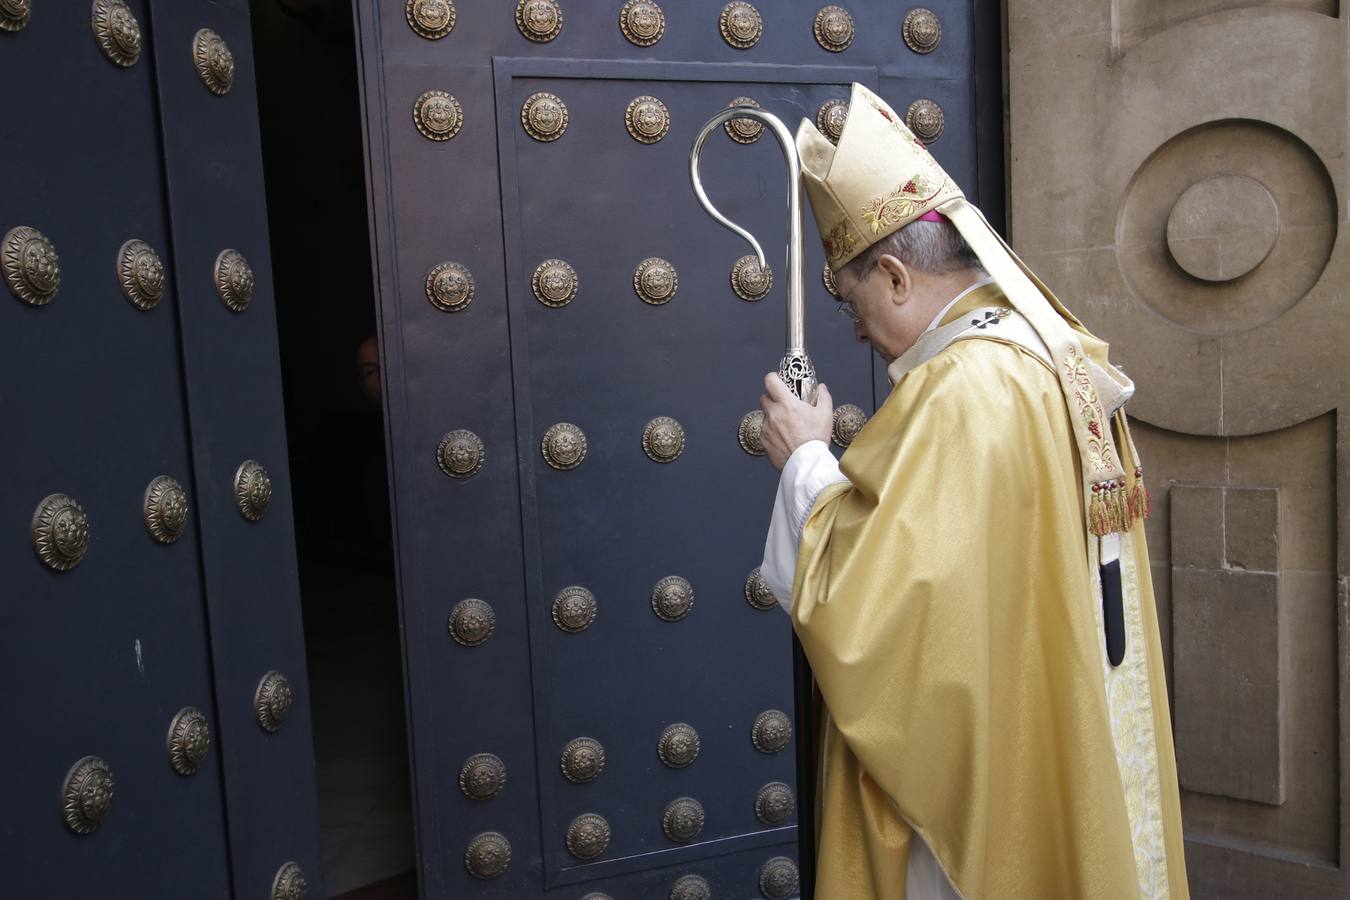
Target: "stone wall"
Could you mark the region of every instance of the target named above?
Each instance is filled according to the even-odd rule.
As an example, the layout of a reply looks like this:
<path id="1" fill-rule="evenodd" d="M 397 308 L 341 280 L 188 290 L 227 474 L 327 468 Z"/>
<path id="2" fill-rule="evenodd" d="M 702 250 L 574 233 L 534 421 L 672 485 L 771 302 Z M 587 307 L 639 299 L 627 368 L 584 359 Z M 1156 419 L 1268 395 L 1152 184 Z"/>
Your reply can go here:
<path id="1" fill-rule="evenodd" d="M 1198 897 L 1347 896 L 1347 688 L 1347 476 L 1350 472 L 1350 425 L 1339 411 L 1349 398 L 1350 262 L 1346 254 L 1347 30 L 1335 0 L 1251 4 L 1223 0 L 1008 0 L 1010 228 L 1013 244 L 1065 302 L 1113 345 L 1113 356 L 1139 385 L 1130 407 L 1155 504 L 1148 535 L 1170 677 L 1192 892 Z"/>

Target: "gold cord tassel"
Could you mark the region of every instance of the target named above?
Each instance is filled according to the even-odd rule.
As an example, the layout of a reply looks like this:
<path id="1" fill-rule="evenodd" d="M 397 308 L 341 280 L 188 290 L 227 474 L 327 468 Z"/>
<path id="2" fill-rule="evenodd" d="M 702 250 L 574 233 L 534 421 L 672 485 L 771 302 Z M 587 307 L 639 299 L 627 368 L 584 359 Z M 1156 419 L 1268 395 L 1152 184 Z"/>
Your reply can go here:
<path id="1" fill-rule="evenodd" d="M 1135 498 L 1125 479 L 1114 480 L 1092 483 L 1091 490 L 1093 495 L 1089 508 L 1089 523 L 1093 535 L 1098 537 L 1113 533 L 1127 532 L 1135 520 Z"/>
<path id="2" fill-rule="evenodd" d="M 1131 522 L 1145 520 L 1149 517 L 1151 510 L 1151 499 L 1143 478 L 1143 468 L 1140 466 L 1135 469 L 1134 481 L 1131 488 L 1129 499 L 1129 510 Z"/>
<path id="3" fill-rule="evenodd" d="M 1112 482 L 1111 495 L 1112 530 L 1116 532 L 1124 532 L 1127 528 L 1127 514 L 1125 493 L 1122 481 Z"/>
<path id="4" fill-rule="evenodd" d="M 1134 522 L 1146 520 L 1151 512 L 1151 499 L 1143 475 L 1143 467 L 1125 415 L 1122 409 L 1116 416 L 1118 426 L 1129 454 L 1129 461 L 1134 464 L 1134 480 L 1129 486 L 1128 499 L 1128 516 L 1127 527 L 1132 526 Z"/>
<path id="5" fill-rule="evenodd" d="M 1093 483 L 1091 487 L 1092 497 L 1089 509 L 1089 519 L 1092 532 L 1094 536 L 1101 537 L 1111 533 L 1110 515 L 1108 505 L 1106 483 Z"/>

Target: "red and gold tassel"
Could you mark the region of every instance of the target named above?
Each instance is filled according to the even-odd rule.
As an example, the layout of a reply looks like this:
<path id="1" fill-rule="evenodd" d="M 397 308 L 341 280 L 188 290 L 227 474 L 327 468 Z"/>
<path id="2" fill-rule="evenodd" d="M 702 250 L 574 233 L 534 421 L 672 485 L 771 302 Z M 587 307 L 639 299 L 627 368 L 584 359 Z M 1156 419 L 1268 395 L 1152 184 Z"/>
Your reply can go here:
<path id="1" fill-rule="evenodd" d="M 1111 532 L 1107 493 L 1108 482 L 1100 482 L 1091 484 L 1092 497 L 1089 508 L 1089 523 L 1093 535 L 1099 537 L 1105 536 Z"/>
<path id="2" fill-rule="evenodd" d="M 1123 478 L 1122 480 L 1112 482 L 1111 494 L 1112 528 L 1114 532 L 1124 532 L 1128 528 L 1126 495 Z"/>
<path id="3" fill-rule="evenodd" d="M 1134 478 L 1129 497 L 1129 509 L 1131 522 L 1144 520 L 1149 517 L 1151 510 L 1151 499 L 1143 478 L 1143 466 L 1136 466 L 1134 474 Z"/>
<path id="4" fill-rule="evenodd" d="M 1089 508 L 1089 523 L 1093 535 L 1098 537 L 1113 533 L 1127 532 L 1136 520 L 1137 488 L 1133 488 L 1123 478 L 1093 483 L 1091 487 L 1092 497 Z M 1145 493 L 1142 501 L 1146 506 L 1148 497 Z"/>

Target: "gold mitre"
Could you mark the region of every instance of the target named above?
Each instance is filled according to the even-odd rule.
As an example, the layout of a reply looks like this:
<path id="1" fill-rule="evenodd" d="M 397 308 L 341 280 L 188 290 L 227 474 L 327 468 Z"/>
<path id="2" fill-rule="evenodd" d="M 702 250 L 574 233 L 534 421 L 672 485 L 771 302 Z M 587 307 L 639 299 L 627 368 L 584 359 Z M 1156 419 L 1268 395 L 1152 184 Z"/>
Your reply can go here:
<path id="1" fill-rule="evenodd" d="M 860 84 L 854 83 L 847 119 L 836 147 L 805 118 L 795 135 L 803 179 L 831 270 L 836 271 L 868 247 L 950 200 L 964 198 L 961 191 L 885 101 Z"/>
<path id="2" fill-rule="evenodd" d="M 1094 535 L 1126 531 L 1148 511 L 1141 469 L 1121 407 L 1133 392 L 1133 382 L 1107 361 L 1107 344 L 1091 334 L 1056 298 L 1007 245 L 884 100 L 862 85 L 854 82 L 846 121 L 836 147 L 804 118 L 795 136 L 802 174 L 830 269 L 835 272 L 870 246 L 918 219 L 944 217 L 956 228 L 1005 295 L 1010 305 L 1026 318 L 1046 346 L 1070 411 L 1082 467 L 1086 522 Z M 1133 478 L 1128 478 L 1118 444 L 1128 447 Z"/>

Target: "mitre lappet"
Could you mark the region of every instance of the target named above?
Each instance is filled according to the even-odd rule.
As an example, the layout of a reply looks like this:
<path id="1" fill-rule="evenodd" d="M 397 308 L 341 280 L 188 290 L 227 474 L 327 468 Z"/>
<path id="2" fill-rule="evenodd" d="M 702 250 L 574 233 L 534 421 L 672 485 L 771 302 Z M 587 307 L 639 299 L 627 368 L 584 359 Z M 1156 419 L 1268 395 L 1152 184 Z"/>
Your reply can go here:
<path id="1" fill-rule="evenodd" d="M 870 246 L 916 220 L 944 217 L 957 229 L 1014 308 L 1031 325 L 1049 353 L 1071 415 L 1084 483 L 1085 513 L 1090 534 L 1098 536 L 1125 532 L 1149 511 L 1141 466 L 1126 474 L 1115 445 L 1118 439 L 1129 444 L 1129 459 L 1138 460 L 1121 408 L 1133 393 L 1133 382 L 1107 361 L 1107 344 L 1090 333 L 1058 300 L 1009 247 L 887 103 L 863 85 L 854 83 L 847 118 L 836 146 L 805 118 L 795 134 L 802 175 L 830 270 L 836 272 Z"/>

